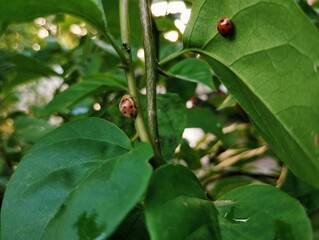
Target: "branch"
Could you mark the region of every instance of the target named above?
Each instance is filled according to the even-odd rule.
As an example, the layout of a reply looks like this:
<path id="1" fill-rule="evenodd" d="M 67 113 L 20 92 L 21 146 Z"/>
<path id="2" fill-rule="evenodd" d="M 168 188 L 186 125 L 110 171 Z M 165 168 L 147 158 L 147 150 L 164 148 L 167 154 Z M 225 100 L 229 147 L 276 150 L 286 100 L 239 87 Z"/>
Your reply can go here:
<path id="1" fill-rule="evenodd" d="M 161 157 L 161 152 L 159 139 L 157 117 L 156 92 L 156 83 L 158 78 L 157 67 L 156 51 L 154 38 L 153 34 L 152 21 L 150 10 L 149 1 L 147 0 L 139 0 L 140 16 L 141 20 L 143 40 L 145 61 L 146 75 L 146 82 L 147 102 L 148 122 L 151 141 L 153 145 L 155 152 L 157 156 Z"/>

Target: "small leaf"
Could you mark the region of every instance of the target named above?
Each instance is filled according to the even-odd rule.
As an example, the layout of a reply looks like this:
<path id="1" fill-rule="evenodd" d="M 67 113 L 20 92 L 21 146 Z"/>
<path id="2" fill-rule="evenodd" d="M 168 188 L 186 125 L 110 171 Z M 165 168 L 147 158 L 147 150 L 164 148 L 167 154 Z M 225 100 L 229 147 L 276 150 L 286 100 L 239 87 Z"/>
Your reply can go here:
<path id="1" fill-rule="evenodd" d="M 65 13 L 73 15 L 81 18 L 89 22 L 103 33 L 106 31 L 107 27 L 106 19 L 105 19 L 102 2 L 101 0 L 87 0 L 83 1 L 75 0 L 62 1 L 50 0 L 44 0 L 40 1 L 32 0 L 27 1 L 19 0 L 5 1 L 7 0 L 0 0 L 0 20 L 4 22 L 15 23 L 26 22 L 38 17 L 42 17 L 54 14 Z"/>
<path id="2" fill-rule="evenodd" d="M 152 240 L 194 239 L 219 239 L 219 233 L 217 213 L 216 209 L 213 203 L 208 200 L 199 182 L 194 174 L 190 170 L 180 165 L 166 165 L 157 169 L 153 175 L 148 190 L 145 203 L 146 222 Z"/>
<path id="3" fill-rule="evenodd" d="M 22 160 L 9 182 L 3 202 L 1 216 L 1 235 L 3 239 L 76 239 L 84 234 L 90 234 L 108 236 L 114 231 L 124 217 L 134 206 L 140 198 L 146 187 L 151 174 L 151 168 L 147 161 L 153 155 L 151 147 L 146 143 L 137 145 L 133 150 L 129 138 L 114 125 L 104 120 L 93 118 L 88 118 L 68 123 L 53 131 L 31 149 Z M 92 233 L 85 233 L 80 229 L 84 224 Z"/>
<path id="4" fill-rule="evenodd" d="M 107 89 L 105 88 L 127 90 L 122 80 L 111 74 L 97 74 L 84 77 L 83 81 L 75 84 L 71 86 L 64 91 L 55 96 L 52 101 L 47 104 L 47 105 L 41 113 L 42 116 L 49 115 L 56 112 L 66 109 L 70 107 L 86 97 L 90 96 L 95 93 Z"/>
<path id="5" fill-rule="evenodd" d="M 173 156 L 175 157 L 173 158 L 178 158 L 182 159 L 186 162 L 188 167 L 192 169 L 197 169 L 201 168 L 202 164 L 201 166 L 200 158 L 202 157 L 199 151 L 189 146 L 189 142 L 185 139 L 182 139 L 179 152 Z"/>
<path id="6" fill-rule="evenodd" d="M 213 84 L 212 75 L 208 64 L 198 59 L 186 59 L 179 62 L 169 69 L 168 72 L 173 75 L 174 78 L 192 82 L 205 84 L 206 85 L 212 89 L 216 89 L 215 88 Z M 176 79 L 171 79 L 172 82 Z"/>
<path id="7" fill-rule="evenodd" d="M 209 132 L 215 134 L 217 137 L 222 138 L 223 136 L 222 129 L 222 125 L 221 121 L 217 118 L 213 111 L 207 108 L 190 108 L 192 109 L 187 109 L 187 116 L 188 120 L 187 127 L 190 128 L 202 128 L 205 132 Z"/>
<path id="8" fill-rule="evenodd" d="M 286 239 L 297 240 L 301 239 L 308 240 L 312 239 L 312 231 L 310 222 L 303 208 L 297 200 L 284 193 L 277 188 L 269 185 L 250 185 L 237 188 L 223 195 L 219 200 L 215 202 L 220 214 L 221 230 L 222 240 L 245 239 L 258 239 L 262 240 L 275 239 Z"/>
<path id="9" fill-rule="evenodd" d="M 186 125 L 186 107 L 185 105 L 178 95 L 172 94 L 160 94 L 157 99 L 158 119 L 160 142 L 163 158 L 166 160 L 170 159 L 176 148 L 181 141 L 182 135 Z"/>

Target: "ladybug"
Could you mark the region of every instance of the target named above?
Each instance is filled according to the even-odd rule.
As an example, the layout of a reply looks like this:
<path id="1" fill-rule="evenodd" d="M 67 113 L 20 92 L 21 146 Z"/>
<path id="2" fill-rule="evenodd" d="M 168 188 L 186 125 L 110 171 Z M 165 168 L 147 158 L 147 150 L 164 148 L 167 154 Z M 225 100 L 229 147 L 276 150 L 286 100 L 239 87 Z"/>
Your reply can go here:
<path id="1" fill-rule="evenodd" d="M 125 117 L 132 118 L 136 117 L 137 113 L 137 109 L 133 100 L 131 96 L 126 94 L 126 95 L 123 96 L 119 104 L 119 109 L 121 112 Z"/>
<path id="2" fill-rule="evenodd" d="M 234 26 L 232 22 L 227 18 L 226 17 L 222 17 L 218 22 L 217 28 L 219 33 L 224 37 L 227 38 L 233 37 L 232 36 L 234 32 Z"/>

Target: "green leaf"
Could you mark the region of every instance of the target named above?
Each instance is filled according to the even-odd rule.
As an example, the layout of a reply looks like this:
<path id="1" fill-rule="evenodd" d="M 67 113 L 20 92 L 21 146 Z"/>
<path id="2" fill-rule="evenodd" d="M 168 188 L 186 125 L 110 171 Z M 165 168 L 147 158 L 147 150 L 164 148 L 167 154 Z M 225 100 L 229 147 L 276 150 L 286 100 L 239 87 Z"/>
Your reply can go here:
<path id="1" fill-rule="evenodd" d="M 196 95 L 196 90 L 197 84 L 193 82 L 185 81 L 176 81 L 173 79 L 168 79 L 166 82 L 166 88 L 167 92 L 171 93 L 175 93 L 179 95 L 182 99 L 182 100 L 186 102 Z"/>
<path id="2" fill-rule="evenodd" d="M 225 194 L 219 200 L 215 202 L 220 214 L 221 230 L 222 240 L 245 239 L 257 239 L 261 240 L 276 239 L 286 239 L 297 240 L 301 239 L 308 240 L 312 239 L 312 231 L 310 222 L 303 208 L 297 200 L 284 193 L 277 188 L 269 185 L 248 185 L 236 189 Z"/>
<path id="3" fill-rule="evenodd" d="M 187 126 L 189 128 L 201 128 L 206 132 L 210 132 L 216 135 L 217 137 L 222 138 L 223 136 L 222 129 L 222 125 L 221 121 L 217 118 L 213 111 L 207 108 L 190 108 L 192 109 L 187 109 L 187 117 L 188 121 Z"/>
<path id="4" fill-rule="evenodd" d="M 91 96 L 95 93 L 105 90 L 107 88 L 111 89 L 115 89 L 128 90 L 122 80 L 112 74 L 95 74 L 88 76 L 84 77 L 83 81 L 73 85 L 68 88 L 64 91 L 55 96 L 52 101 L 47 104 L 47 105 L 41 113 L 42 116 L 49 115 L 56 112 L 66 109 L 70 107 L 86 97 Z"/>
<path id="5" fill-rule="evenodd" d="M 202 54 L 206 58 L 221 81 L 254 122 L 259 131 L 279 158 L 284 161 L 297 176 L 311 184 L 319 187 L 318 175 L 319 169 L 319 146 L 318 142 L 319 130 L 319 101 L 317 101 L 319 94 L 319 33 L 296 4 L 292 1 L 276 0 L 265 1 L 259 0 L 241 0 L 235 4 L 232 0 L 199 0 L 194 2 L 191 16 L 184 37 L 184 46 Z M 229 17 L 235 26 L 235 33 L 232 39 L 223 38 L 218 32 L 216 27 L 218 20 L 223 16 Z"/>
<path id="6" fill-rule="evenodd" d="M 92 239 L 102 235 L 106 237 L 110 235 L 120 223 L 125 216 L 134 206 L 140 198 L 146 187 L 151 174 L 151 168 L 147 161 L 153 155 L 151 147 L 146 143 L 138 145 L 132 150 L 129 140 L 123 132 L 114 125 L 102 119 L 89 118 L 69 123 L 55 130 L 48 135 L 25 156 L 9 182 L 3 203 L 1 215 L 1 235 L 3 239 Z"/>
<path id="7" fill-rule="evenodd" d="M 9 91 L 13 88 L 19 85 L 27 83 L 31 81 L 36 80 L 42 77 L 56 76 L 60 75 L 50 67 L 46 65 L 42 62 L 32 57 L 27 56 L 20 54 L 18 54 L 13 56 L 10 60 L 10 64 L 12 64 L 12 67 L 8 69 L 8 73 L 9 77 L 5 83 L 4 87 L 4 91 Z"/>
<path id="8" fill-rule="evenodd" d="M 288 169 L 285 176 L 284 180 L 280 185 L 280 189 L 287 193 L 293 197 L 298 199 L 305 208 L 308 214 L 310 214 L 314 212 L 319 209 L 319 190 L 310 185 L 306 183 L 294 176 L 290 170 Z"/>
<path id="9" fill-rule="evenodd" d="M 35 143 L 38 141 L 45 135 L 57 127 L 51 125 L 45 121 L 41 119 L 37 119 L 32 117 L 24 116 L 20 116 L 14 120 L 14 128 L 16 132 L 16 133 L 19 137 L 20 138 L 30 143 Z"/>
<path id="10" fill-rule="evenodd" d="M 219 239 L 219 233 L 217 211 L 213 203 L 208 200 L 199 182 L 194 174 L 186 168 L 180 165 L 166 165 L 157 169 L 152 176 L 148 190 L 145 203 L 145 207 L 146 223 L 152 240 L 194 239 Z"/>
<path id="11" fill-rule="evenodd" d="M 158 125 L 160 138 L 160 143 L 162 151 L 163 158 L 166 160 L 170 159 L 176 148 L 180 142 L 182 137 L 183 132 L 186 126 L 186 120 L 187 122 L 186 113 L 186 107 L 185 105 L 178 95 L 174 94 L 161 94 L 157 96 L 158 121 Z"/>
<path id="12" fill-rule="evenodd" d="M 189 146 L 189 142 L 185 139 L 182 139 L 179 152 L 173 156 L 175 157 L 173 158 L 178 158 L 182 159 L 186 162 L 188 167 L 191 169 L 198 169 L 202 167 L 200 160 L 201 157 L 203 157 L 198 150 L 194 149 L 193 148 Z"/>
<path id="13" fill-rule="evenodd" d="M 140 21 L 138 0 L 130 0 L 129 3 L 129 8 L 130 30 L 130 35 L 132 43 L 131 42 L 132 45 L 137 47 L 137 49 L 141 47 L 142 47 L 142 40 L 141 36 L 142 32 Z M 109 0 L 102 0 L 106 17 L 110 31 L 117 39 L 120 39 L 121 35 L 121 30 L 119 18 L 119 1 Z M 131 50 L 134 51 L 134 48 Z"/>
<path id="14" fill-rule="evenodd" d="M 247 185 L 258 181 L 254 179 L 246 176 L 232 176 L 230 177 L 222 178 L 214 182 L 214 184 L 212 188 L 209 193 L 212 197 L 212 198 L 217 199 L 224 195 L 226 193 L 241 186 Z"/>
<path id="15" fill-rule="evenodd" d="M 109 239 L 110 240 L 149 240 L 150 238 L 146 227 L 144 211 L 144 207 L 141 205 L 137 205 L 128 215 L 121 224 L 116 231 Z"/>
<path id="16" fill-rule="evenodd" d="M 213 84 L 212 75 L 208 65 L 204 62 L 198 59 L 186 59 L 181 61 L 180 61 L 168 70 L 169 73 L 173 75 L 171 81 L 172 81 L 176 80 L 174 78 L 192 82 L 205 84 L 206 85 L 212 89 L 216 89 L 215 88 Z"/>
<path id="17" fill-rule="evenodd" d="M 61 13 L 65 13 L 73 15 L 81 18 L 89 22 L 103 33 L 107 30 L 107 23 L 104 14 L 102 2 L 101 0 L 70 0 L 66 1 L 48 0 L 39 1 L 33 0 L 28 1 L 18 0 L 7 1 L 5 0 L 0 0 L 0 20 L 4 22 L 17 23 L 29 21 L 35 18 L 55 14 Z"/>

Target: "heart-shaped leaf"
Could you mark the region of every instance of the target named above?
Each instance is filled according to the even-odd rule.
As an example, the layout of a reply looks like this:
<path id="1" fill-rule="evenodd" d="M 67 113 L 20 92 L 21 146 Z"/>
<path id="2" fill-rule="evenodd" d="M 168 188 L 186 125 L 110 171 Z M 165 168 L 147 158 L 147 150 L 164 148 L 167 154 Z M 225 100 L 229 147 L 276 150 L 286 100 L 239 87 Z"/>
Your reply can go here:
<path id="1" fill-rule="evenodd" d="M 294 1 L 274 0 L 267 1 L 259 0 L 240 0 L 235 2 L 231 0 L 196 0 L 193 5 L 191 17 L 184 35 L 184 46 L 202 54 L 208 61 L 219 78 L 229 91 L 251 118 L 262 135 L 281 160 L 287 163 L 291 170 L 302 179 L 315 186 L 319 187 L 318 175 L 319 169 L 319 74 L 319 33 Z M 226 16 L 234 23 L 234 35 L 228 39 L 221 36 L 216 29 L 219 18 Z"/>

